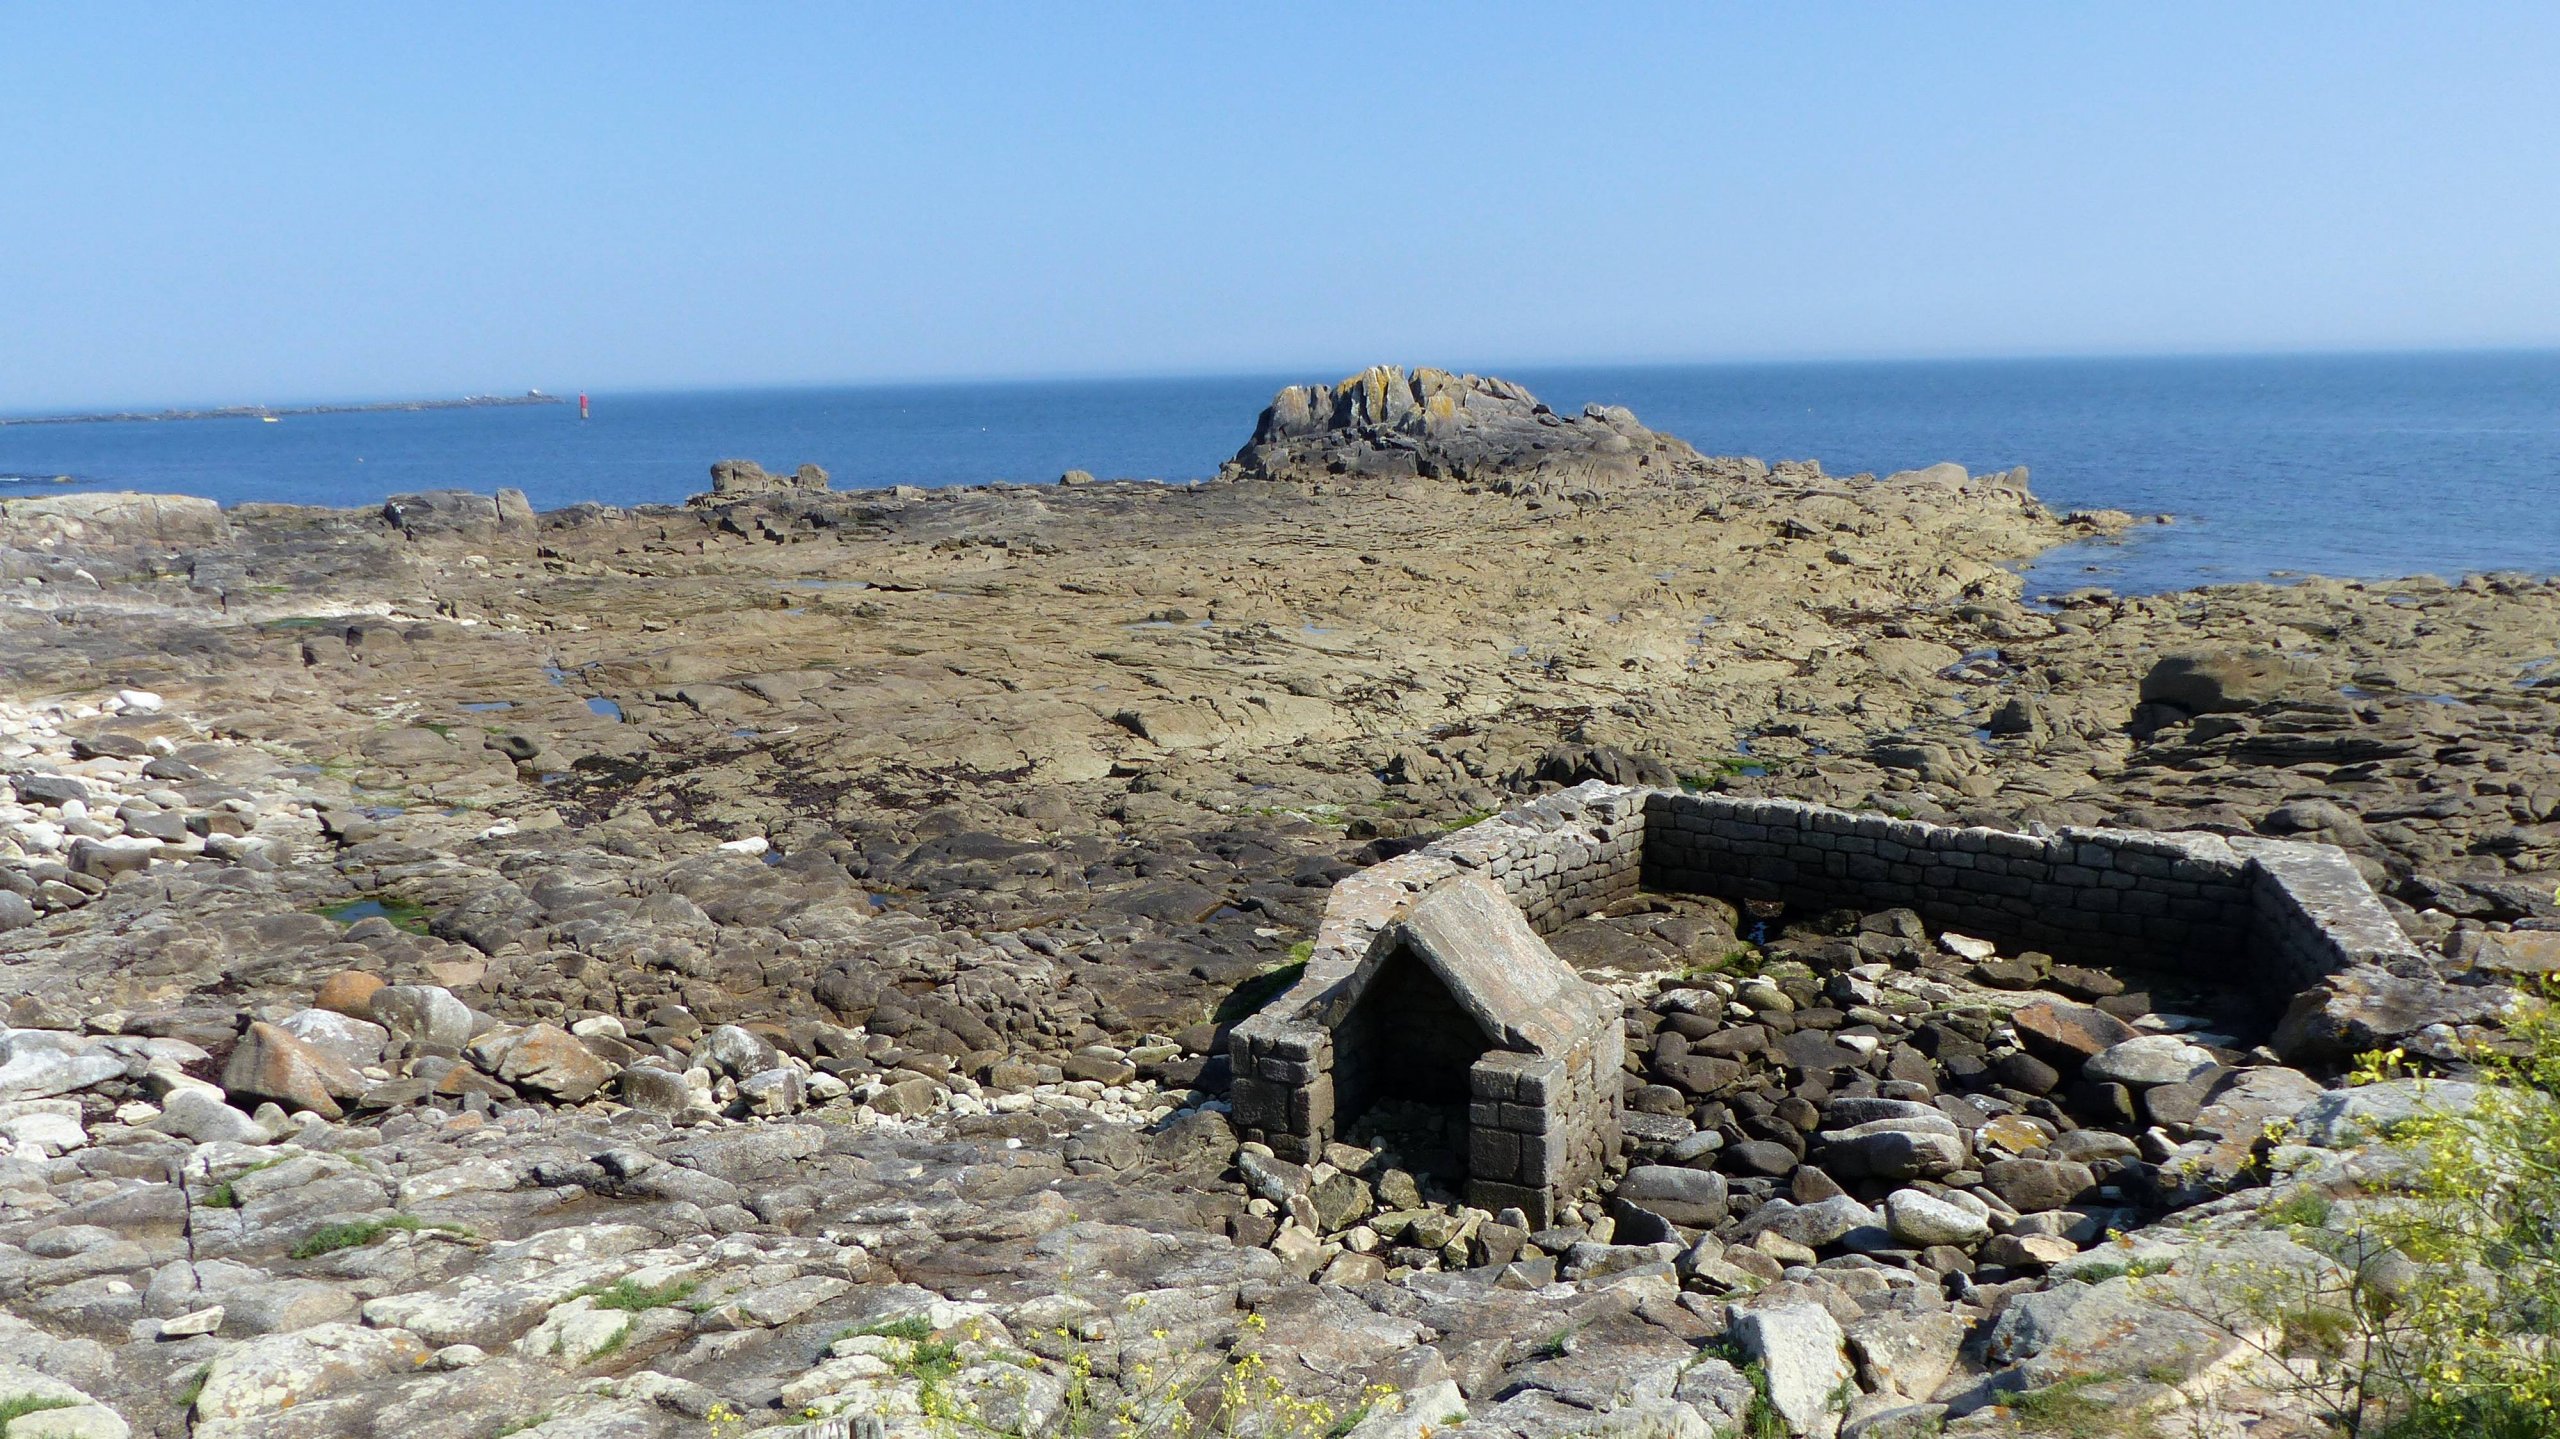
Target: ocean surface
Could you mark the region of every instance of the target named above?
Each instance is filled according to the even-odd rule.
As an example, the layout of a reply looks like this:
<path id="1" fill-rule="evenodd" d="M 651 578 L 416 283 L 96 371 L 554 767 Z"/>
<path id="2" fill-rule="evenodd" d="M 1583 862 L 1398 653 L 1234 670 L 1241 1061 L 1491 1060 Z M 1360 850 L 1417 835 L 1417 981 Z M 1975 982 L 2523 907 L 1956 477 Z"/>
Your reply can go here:
<path id="1" fill-rule="evenodd" d="M 2072 547 L 2040 558 L 2028 575 L 2040 593 L 2096 584 L 2132 593 L 2306 573 L 2372 577 L 2560 568 L 2560 352 L 2412 355 L 1743 365 L 1503 370 L 1561 411 L 1593 401 L 1621 404 L 1707 453 L 1819 459 L 1832 473 L 1888 472 L 1950 459 L 1977 471 L 2028 465 L 2036 493 L 2055 509 L 2110 507 L 2177 517 L 2126 542 Z M 713 459 L 746 456 L 778 469 L 816 461 L 843 487 L 1051 480 L 1070 467 L 1107 477 L 1206 477 L 1241 444 L 1278 386 L 1337 375 L 1272 375 L 1152 380 L 958 384 L 595 396 L 588 422 L 568 406 L 0 428 L 0 496 L 116 488 L 353 507 L 413 489 L 522 487 L 536 504 L 677 502 L 703 488 Z"/>

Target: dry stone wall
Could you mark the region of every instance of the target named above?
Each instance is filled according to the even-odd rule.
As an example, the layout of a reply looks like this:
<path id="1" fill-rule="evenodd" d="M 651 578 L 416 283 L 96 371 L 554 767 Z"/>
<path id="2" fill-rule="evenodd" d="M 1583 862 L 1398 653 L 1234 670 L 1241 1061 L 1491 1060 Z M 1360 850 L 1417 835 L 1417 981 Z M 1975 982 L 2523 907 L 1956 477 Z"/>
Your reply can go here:
<path id="1" fill-rule="evenodd" d="M 1646 888 L 1811 909 L 1910 907 L 1936 925 L 2082 962 L 2135 962 L 2213 974 L 2281 998 L 2354 966 L 2424 962 L 2343 852 L 2326 845 L 2196 833 L 2072 828 L 2036 833 L 1944 826 L 1794 802 L 1592 783 L 1545 796 L 1337 884 L 1301 979 L 1232 1034 L 1234 1120 L 1241 1134 L 1292 1160 L 1315 1159 L 1337 1132 L 1337 1073 L 1361 1073 L 1362 1057 L 1338 1054 L 1337 1044 L 1374 1042 L 1347 1028 L 1354 978 L 1388 929 L 1433 891 L 1474 874 L 1492 880 L 1541 934 Z M 1619 1030 L 1605 1024 L 1561 1055 L 1490 1051 L 1469 1069 L 1471 1198 L 1544 1218 L 1615 1164 L 1621 1101 Z"/>
<path id="2" fill-rule="evenodd" d="M 2344 853 L 2330 846 L 2208 834 L 2067 827 L 2047 834 L 1935 825 L 1802 803 L 1656 790 L 1647 797 L 1643 884 L 1658 890 L 1781 901 L 1797 909 L 1910 907 L 1934 924 L 2084 962 L 2129 962 L 2224 976 L 2273 996 L 2286 996 L 2353 963 L 2419 957 Z"/>

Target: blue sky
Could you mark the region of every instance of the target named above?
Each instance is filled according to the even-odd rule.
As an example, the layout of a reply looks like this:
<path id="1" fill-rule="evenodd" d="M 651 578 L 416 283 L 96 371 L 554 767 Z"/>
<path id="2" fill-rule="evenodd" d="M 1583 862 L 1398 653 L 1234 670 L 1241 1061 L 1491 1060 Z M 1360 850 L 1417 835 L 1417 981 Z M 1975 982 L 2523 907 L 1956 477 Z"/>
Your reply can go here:
<path id="1" fill-rule="evenodd" d="M 2560 5 L 1526 5 L 13 6 L 0 11 L 0 407 L 963 377 L 1305 370 L 1327 376 L 1375 359 L 1446 364 L 2555 345 L 2560 325 Z"/>

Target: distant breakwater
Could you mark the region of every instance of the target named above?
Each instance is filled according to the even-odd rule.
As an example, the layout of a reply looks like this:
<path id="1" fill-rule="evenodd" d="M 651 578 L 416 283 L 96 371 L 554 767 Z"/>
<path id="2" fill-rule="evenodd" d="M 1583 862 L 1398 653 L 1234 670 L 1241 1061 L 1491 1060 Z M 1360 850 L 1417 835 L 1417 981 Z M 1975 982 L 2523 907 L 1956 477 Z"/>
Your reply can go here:
<path id="1" fill-rule="evenodd" d="M 476 395 L 450 399 L 369 402 L 284 407 L 249 405 L 202 409 L 102 412 L 14 418 L 0 417 L 0 427 L 130 422 L 152 422 L 220 419 L 258 419 L 321 415 L 487 408 L 567 403 L 563 397 L 531 390 L 523 395 Z"/>

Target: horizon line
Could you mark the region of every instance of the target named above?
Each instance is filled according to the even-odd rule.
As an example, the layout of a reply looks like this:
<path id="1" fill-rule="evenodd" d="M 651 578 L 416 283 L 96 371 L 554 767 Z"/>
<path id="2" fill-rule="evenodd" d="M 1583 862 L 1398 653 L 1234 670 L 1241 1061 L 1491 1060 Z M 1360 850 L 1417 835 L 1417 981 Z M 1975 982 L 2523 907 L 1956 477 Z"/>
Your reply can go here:
<path id="1" fill-rule="evenodd" d="M 309 405 L 430 403 L 474 396 L 542 393 L 573 401 L 580 393 L 654 397 L 713 394 L 918 389 L 955 386 L 1020 387 L 1066 384 L 1137 384 L 1172 381 L 1269 380 L 1293 374 L 1330 374 L 1334 379 L 1282 383 L 1333 383 L 1369 367 L 1301 366 L 1179 368 L 1148 371 L 1123 370 L 923 373 L 899 377 L 710 381 L 645 381 L 604 385 L 512 385 L 426 393 L 338 392 L 256 400 L 189 398 L 95 403 L 33 410 L 0 410 L 0 417 L 15 421 L 76 417 L 153 416 L 175 411 L 241 411 Z M 1518 372 L 1751 369 L 2064 363 L 2560 356 L 2560 343 L 2152 350 L 2079 350 L 1910 353 L 1882 352 L 1805 356 L 1547 360 L 1512 360 L 1463 365 L 1418 365 L 1392 360 L 1373 363 L 1502 377 Z"/>

